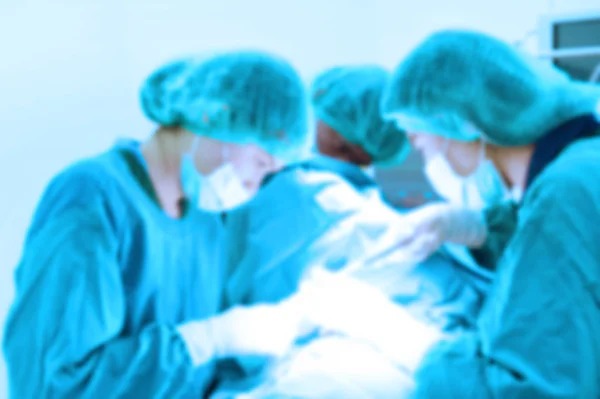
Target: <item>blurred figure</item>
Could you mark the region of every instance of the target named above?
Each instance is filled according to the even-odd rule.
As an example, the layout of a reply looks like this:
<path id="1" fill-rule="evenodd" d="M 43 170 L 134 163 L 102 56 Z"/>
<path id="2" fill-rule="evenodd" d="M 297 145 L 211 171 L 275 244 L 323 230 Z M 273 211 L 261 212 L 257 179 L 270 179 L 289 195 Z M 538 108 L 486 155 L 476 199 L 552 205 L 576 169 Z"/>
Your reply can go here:
<path id="1" fill-rule="evenodd" d="M 281 362 L 270 363 L 257 378 L 255 362 L 248 367 L 241 361 L 242 373 L 234 373 L 219 385 L 218 398 L 236 397 L 241 392 L 253 391 L 251 397 L 396 397 L 410 385 L 411 376 L 391 364 L 395 350 L 405 353 L 401 336 L 410 341 L 431 335 L 431 330 L 447 332 L 473 328 L 489 283 L 489 276 L 478 274 L 478 265 L 464 265 L 441 251 L 422 263 L 409 262 L 393 249 L 405 227 L 404 216 L 384 201 L 375 182 L 360 168 L 371 164 L 395 166 L 403 161 L 409 148 L 406 135 L 391 122 L 385 122 L 380 111 L 381 98 L 390 76 L 384 69 L 373 66 L 346 66 L 325 71 L 316 80 L 311 90 L 318 126 L 317 144 L 323 155 L 291 165 L 267 178 L 260 191 L 253 200 L 227 214 L 229 244 L 228 267 L 232 274 L 228 280 L 227 295 L 229 303 L 276 303 L 297 294 L 300 285 L 313 286 L 315 273 L 323 268 L 332 271 L 348 273 L 350 284 L 333 279 L 318 282 L 316 290 L 299 290 L 309 317 L 318 319 L 314 323 L 342 335 L 323 334 L 303 345 L 298 359 L 293 351 Z M 409 328 L 402 317 L 407 311 L 419 318 L 429 328 L 422 330 Z M 374 263 L 364 261 L 376 254 L 384 254 Z M 303 363 L 308 353 L 312 360 L 308 369 Z M 353 356 L 359 353 L 370 354 L 368 359 Z M 338 357 L 344 359 L 336 366 L 331 360 Z M 340 347 L 347 353 L 340 357 Z"/>
<path id="2" fill-rule="evenodd" d="M 260 192 L 254 200 L 228 215 L 228 223 L 232 226 L 228 264 L 235 272 L 229 284 L 229 294 L 234 303 L 242 300 L 271 301 L 283 299 L 295 291 L 307 267 L 315 261 L 315 249 L 330 250 L 318 244 L 327 230 L 361 210 L 367 197 L 377 204 L 383 201 L 376 183 L 361 168 L 372 164 L 383 165 L 396 165 L 401 163 L 407 155 L 408 141 L 403 131 L 396 128 L 392 122 L 385 122 L 379 108 L 381 97 L 389 78 L 389 73 L 377 66 L 345 66 L 327 70 L 316 79 L 311 90 L 318 126 L 317 142 L 319 150 L 327 156 L 316 156 L 307 161 L 291 164 L 281 171 L 267 177 Z M 369 234 L 368 227 L 363 233 Z"/>
<path id="3" fill-rule="evenodd" d="M 251 197 L 265 174 L 275 170 L 279 162 L 293 160 L 307 138 L 305 91 L 297 74 L 287 62 L 270 55 L 253 52 L 234 52 L 203 59 L 185 59 L 165 65 L 150 75 L 141 89 L 141 104 L 145 115 L 160 126 L 148 142 L 122 142 L 103 154 L 75 163 L 53 179 L 46 190 L 35 213 L 16 275 L 16 298 L 6 325 L 4 351 L 8 365 L 11 398 L 63 397 L 202 397 L 212 380 L 215 360 L 244 354 L 267 356 L 281 354 L 298 335 L 298 320 L 292 318 L 289 306 L 236 308 L 221 314 L 224 279 L 223 226 L 220 211 L 239 205 Z"/>
<path id="4" fill-rule="evenodd" d="M 380 111 L 381 96 L 390 74 L 384 69 L 376 66 L 347 66 L 332 68 L 318 76 L 312 87 L 312 101 L 317 119 L 317 146 L 319 153 L 366 169 L 372 166 L 396 166 L 406 158 L 409 148 L 406 144 L 406 135 L 392 123 L 384 120 Z"/>
<path id="5" fill-rule="evenodd" d="M 433 173 L 452 175 L 452 191 L 471 190 L 487 204 L 512 191 L 517 202 L 522 195 L 521 206 L 505 203 L 485 210 L 486 217 L 477 221 L 457 207 L 436 204 L 419 210 L 412 216 L 413 232 L 403 244 L 405 250 L 411 251 L 435 242 L 457 241 L 477 247 L 497 239 L 495 228 L 507 224 L 512 226 L 497 245 L 496 277 L 475 331 L 439 343 L 420 365 L 414 397 L 511 398 L 589 398 L 600 396 L 600 265 L 600 246 L 596 245 L 600 232 L 600 170 L 597 165 L 600 154 L 600 124 L 595 111 L 600 100 L 600 88 L 575 82 L 553 67 L 518 53 L 507 44 L 483 34 L 465 31 L 443 31 L 433 35 L 420 44 L 397 68 L 384 103 L 386 114 L 408 132 L 412 145 L 423 154 Z"/>

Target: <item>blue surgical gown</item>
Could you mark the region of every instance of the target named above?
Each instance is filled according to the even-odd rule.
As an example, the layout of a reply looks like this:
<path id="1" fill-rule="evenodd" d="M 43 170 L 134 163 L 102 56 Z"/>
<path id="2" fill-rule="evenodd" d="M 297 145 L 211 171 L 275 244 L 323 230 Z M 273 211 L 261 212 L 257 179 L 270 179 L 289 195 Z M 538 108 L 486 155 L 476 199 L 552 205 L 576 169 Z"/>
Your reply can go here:
<path id="1" fill-rule="evenodd" d="M 285 170 L 272 177 L 251 202 L 227 216 L 228 232 L 235 235 L 228 241 L 232 247 L 228 253 L 231 275 L 227 285 L 227 296 L 232 303 L 276 302 L 294 293 L 306 274 L 314 266 L 323 266 L 331 270 L 340 270 L 374 250 L 382 243 L 396 244 L 394 233 L 402 226 L 402 216 L 383 200 L 376 185 L 356 166 L 333 160 L 323 162 L 319 160 L 318 164 L 305 164 Z M 449 254 L 439 252 L 421 264 L 397 265 L 393 255 L 379 262 L 383 267 L 373 268 L 368 265 L 354 272 L 355 276 L 380 288 L 398 304 L 407 306 L 416 313 L 445 330 L 459 329 L 473 326 L 489 284 L 488 276 L 477 274 L 476 266 L 470 269 L 453 259 Z"/>
<path id="2" fill-rule="evenodd" d="M 250 303 L 279 301 L 294 292 L 308 267 L 321 258 L 314 244 L 328 229 L 355 212 L 353 198 L 369 193 L 377 194 L 375 183 L 357 168 L 347 163 L 323 157 L 317 157 L 307 162 L 291 166 L 270 177 L 253 200 L 227 215 L 227 242 L 229 247 L 227 261 L 231 276 L 227 285 L 227 297 L 231 303 Z M 351 179 L 359 187 L 349 186 L 344 177 Z"/>
<path id="3" fill-rule="evenodd" d="M 494 285 L 474 331 L 440 343 L 425 357 L 417 374 L 417 388 L 413 396 L 417 398 L 600 398 L 600 246 L 597 241 L 600 236 L 600 138 L 585 138 L 572 144 L 544 169 L 528 190 L 518 216 L 518 227 L 500 260 Z"/>
<path id="4" fill-rule="evenodd" d="M 530 187 L 543 170 L 566 148 L 572 143 L 578 140 L 596 136 L 600 123 L 596 114 L 585 114 L 567 121 L 553 129 L 536 142 L 528 170 L 526 184 L 526 189 Z M 470 250 L 472 256 L 480 266 L 490 270 L 495 270 L 499 260 L 515 232 L 518 225 L 518 214 L 519 204 L 513 201 L 508 201 L 486 208 L 484 215 L 488 231 L 487 238 L 484 244 L 479 248 Z"/>
<path id="5" fill-rule="evenodd" d="M 194 368 L 184 343 L 174 328 L 179 323 L 207 318 L 219 311 L 222 301 L 222 246 L 223 228 L 220 216 L 189 209 L 181 220 L 172 219 L 162 212 L 147 190 L 148 180 L 137 143 L 122 143 L 102 155 L 79 162 L 54 178 L 45 192 L 36 211 L 27 236 L 21 261 L 16 272 L 16 298 L 6 324 L 4 350 L 8 368 L 11 398 L 160 398 L 201 397 L 213 377 L 214 362 Z"/>
<path id="6" fill-rule="evenodd" d="M 251 202 L 229 214 L 227 218 L 232 247 L 228 253 L 232 275 L 227 284 L 228 299 L 234 303 L 276 302 L 294 293 L 308 271 L 315 267 L 323 266 L 331 270 L 343 269 L 373 251 L 392 249 L 397 243 L 396 233 L 403 228 L 402 215 L 385 202 L 375 184 L 356 166 L 339 162 L 319 162 L 291 166 L 271 177 Z M 236 393 L 252 391 L 255 397 L 395 397 L 411 385 L 409 376 L 402 369 L 396 369 L 385 355 L 362 347 L 362 343 L 351 338 L 318 337 L 310 342 L 303 341 L 300 358 L 294 354 L 261 370 L 257 365 L 240 362 L 245 372 L 230 375 L 220 381 L 217 398 L 234 397 Z M 478 265 L 459 263 L 443 250 L 421 264 L 399 264 L 392 250 L 390 255 L 379 259 L 376 265 L 368 263 L 352 272 L 354 277 L 378 287 L 399 305 L 405 307 L 414 315 L 449 333 L 473 328 L 489 284 L 489 276 L 479 273 Z M 343 351 L 345 360 L 340 363 L 337 351 Z"/>

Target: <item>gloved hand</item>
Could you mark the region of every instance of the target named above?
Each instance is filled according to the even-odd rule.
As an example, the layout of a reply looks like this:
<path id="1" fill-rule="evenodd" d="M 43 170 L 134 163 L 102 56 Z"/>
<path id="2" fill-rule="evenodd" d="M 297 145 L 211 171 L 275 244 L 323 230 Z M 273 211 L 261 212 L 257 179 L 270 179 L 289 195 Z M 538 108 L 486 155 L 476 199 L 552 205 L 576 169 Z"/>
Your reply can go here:
<path id="1" fill-rule="evenodd" d="M 272 305 L 257 305 L 246 307 L 239 306 L 231 309 L 224 313 L 202 321 L 194 321 L 180 325 L 177 329 L 185 342 L 195 365 L 200 365 L 212 359 L 220 359 L 247 355 L 256 356 L 275 357 L 284 355 L 297 339 L 311 331 L 311 327 L 303 324 L 305 320 L 296 305 L 295 301 L 290 300 Z"/>
<path id="2" fill-rule="evenodd" d="M 325 330 L 342 334 L 366 342 L 383 353 L 400 366 L 412 370 L 417 367 L 425 352 L 442 337 L 440 331 L 416 319 L 404 308 L 396 304 L 375 287 L 350 276 L 316 269 L 301 286 L 296 299 L 303 306 L 305 316 L 310 324 L 317 325 Z"/>
<path id="3" fill-rule="evenodd" d="M 423 206 L 405 215 L 404 222 L 411 226 L 410 233 L 401 237 L 398 243 L 398 248 L 406 252 L 406 257 L 416 262 L 424 260 L 440 248 L 442 244 L 448 242 L 473 248 L 477 248 L 485 242 L 487 231 L 483 212 L 459 207 L 446 203 L 436 203 Z"/>

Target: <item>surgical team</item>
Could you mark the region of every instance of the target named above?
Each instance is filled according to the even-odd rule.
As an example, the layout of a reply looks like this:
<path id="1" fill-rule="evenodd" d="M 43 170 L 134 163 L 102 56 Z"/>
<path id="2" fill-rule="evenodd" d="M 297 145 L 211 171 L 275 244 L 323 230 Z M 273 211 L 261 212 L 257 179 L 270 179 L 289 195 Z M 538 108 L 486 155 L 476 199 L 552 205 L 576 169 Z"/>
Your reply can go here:
<path id="1" fill-rule="evenodd" d="M 443 30 L 424 39 L 391 72 L 376 66 L 341 66 L 322 72 L 308 90 L 292 65 L 274 54 L 246 51 L 184 58 L 159 67 L 143 83 L 140 94 L 141 109 L 158 128 L 146 141 L 122 140 L 102 154 L 76 162 L 51 180 L 35 211 L 15 275 L 16 295 L 5 328 L 3 350 L 7 362 L 10 398 L 177 398 L 224 397 L 225 386 L 283 358 L 300 342 L 327 342 L 324 331 L 368 342 L 391 359 L 389 391 L 378 379 L 370 395 L 318 392 L 324 380 L 306 380 L 314 394 L 266 383 L 253 390 L 255 397 L 305 398 L 316 397 L 505 398 L 600 398 L 600 211 L 600 87 L 570 79 L 564 72 L 520 52 L 498 39 L 473 31 Z M 401 165 L 411 147 L 423 156 L 425 175 L 443 200 L 413 210 L 391 210 L 370 175 L 371 168 Z M 442 328 L 422 321 L 398 287 L 409 279 L 434 286 L 465 303 Z M 461 289 L 456 288 L 454 266 L 456 259 L 449 247 L 461 249 L 476 266 L 460 273 Z M 387 263 L 385 278 L 376 277 L 379 270 L 369 259 L 389 247 L 398 260 Z M 310 134 L 309 106 L 315 111 L 316 139 Z M 476 281 L 469 275 L 490 276 L 485 290 Z M 385 322 L 372 316 L 380 311 L 390 315 Z M 453 259 L 438 267 L 445 255 Z M 424 305 L 428 314 L 436 301 Z"/>

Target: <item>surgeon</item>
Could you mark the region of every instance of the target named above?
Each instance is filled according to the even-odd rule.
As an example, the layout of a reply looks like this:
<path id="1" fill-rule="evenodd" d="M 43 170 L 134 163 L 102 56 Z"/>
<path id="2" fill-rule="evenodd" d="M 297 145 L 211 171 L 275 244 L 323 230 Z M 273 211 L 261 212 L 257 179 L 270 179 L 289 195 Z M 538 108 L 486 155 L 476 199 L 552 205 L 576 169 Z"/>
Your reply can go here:
<path id="1" fill-rule="evenodd" d="M 390 297 L 401 305 L 406 305 L 441 329 L 453 330 L 472 326 L 483 296 L 479 289 L 467 281 L 471 274 L 440 254 L 422 265 L 410 265 L 401 270 L 394 267 L 352 269 L 352 277 L 376 286 L 377 296 L 383 298 L 387 311 L 371 301 L 354 286 L 349 290 L 341 290 L 327 281 L 314 282 L 314 274 L 323 267 L 329 270 L 349 272 L 349 266 L 383 248 L 391 248 L 395 243 L 395 231 L 403 227 L 401 215 L 385 203 L 377 185 L 368 172 L 370 165 L 393 166 L 403 163 L 409 148 L 407 137 L 395 124 L 384 120 L 380 106 L 382 96 L 391 74 L 379 66 L 359 65 L 337 67 L 321 72 L 310 89 L 317 128 L 316 144 L 320 154 L 305 161 L 292 164 L 268 177 L 257 195 L 249 202 L 227 213 L 229 243 L 228 264 L 233 273 L 228 280 L 227 298 L 230 303 L 273 303 L 303 296 L 309 318 L 318 318 L 317 324 L 329 331 L 344 332 L 349 338 L 316 336 L 308 343 L 303 340 L 301 353 L 309 353 L 317 347 L 310 376 L 300 372 L 302 359 L 297 364 L 292 351 L 287 360 L 270 362 L 268 366 L 240 361 L 241 370 L 235 368 L 226 376 L 221 372 L 217 397 L 232 397 L 251 388 L 256 397 L 351 397 L 376 392 L 375 397 L 386 391 L 393 396 L 407 385 L 405 374 L 391 365 L 386 353 L 376 360 L 370 358 L 378 367 L 374 381 L 368 369 L 374 365 L 361 358 L 349 359 L 374 335 L 378 344 L 383 344 L 379 334 L 370 334 L 382 324 L 372 321 L 375 314 L 379 322 L 396 309 Z M 341 369 L 328 361 L 341 345 L 348 353 Z M 354 323 L 346 323 L 344 315 L 351 311 L 356 325 L 372 326 L 371 330 L 356 329 Z M 304 379 L 301 385 L 285 388 L 291 381 L 274 370 L 283 370 L 294 381 Z M 353 392 L 351 396 L 344 381 L 352 372 Z M 315 283 L 319 288 L 308 293 L 298 287 Z M 397 338 L 397 330 L 389 330 L 390 323 L 385 322 L 386 332 Z M 379 264 L 397 263 L 388 257 Z M 345 301 L 346 293 L 356 301 Z M 363 312 L 356 314 L 358 302 Z M 364 351 L 374 342 L 371 338 Z M 327 306 L 333 300 L 337 306 Z M 323 395 L 326 390 L 333 396 Z"/>
<path id="2" fill-rule="evenodd" d="M 373 189 L 378 190 L 373 180 L 375 167 L 391 167 L 400 165 L 410 149 L 404 131 L 382 117 L 380 106 L 385 84 L 390 77 L 385 69 L 375 66 L 343 66 L 329 69 L 318 76 L 312 86 L 312 103 L 317 119 L 317 150 L 327 158 L 314 158 L 303 164 L 290 165 L 288 169 L 301 167 L 333 170 L 366 194 Z M 515 227 L 514 205 L 520 198 L 518 192 L 509 190 L 503 185 L 498 185 L 492 195 L 481 195 L 478 190 L 458 186 L 458 190 L 453 189 L 453 175 L 439 173 L 436 159 L 426 167 L 425 173 L 434 188 L 445 203 L 427 207 L 419 212 L 411 214 L 405 223 L 412 223 L 413 218 L 421 222 L 424 214 L 435 214 L 430 223 L 439 223 L 437 219 L 444 215 L 444 224 L 454 226 L 453 236 L 447 239 L 441 234 L 433 239 L 420 240 L 411 246 L 413 259 L 424 261 L 447 243 L 446 249 L 456 256 L 491 270 Z M 494 229 L 494 237 L 482 244 L 485 221 Z M 482 212 L 482 209 L 495 204 L 494 211 Z M 464 245 L 471 247 L 470 254 L 464 254 Z M 343 162 L 331 162 L 332 158 Z"/>
<path id="3" fill-rule="evenodd" d="M 281 300 L 295 291 L 308 266 L 327 258 L 331 245 L 317 245 L 325 231 L 359 210 L 364 204 L 363 197 L 370 197 L 377 202 L 381 202 L 378 186 L 365 169 L 373 165 L 392 166 L 400 164 L 405 158 L 409 149 L 408 141 L 403 131 L 383 119 L 380 108 L 381 97 L 390 76 L 389 72 L 377 65 L 338 66 L 323 72 L 316 78 L 311 88 L 311 97 L 316 117 L 317 133 L 316 145 L 321 154 L 306 161 L 291 164 L 281 171 L 268 176 L 255 200 L 228 214 L 229 232 L 234 234 L 229 241 L 231 247 L 228 264 L 235 269 L 229 283 L 228 295 L 233 303 Z"/>
<path id="4" fill-rule="evenodd" d="M 435 162 L 435 173 L 453 176 L 454 190 L 472 189 L 488 199 L 503 191 L 522 193 L 522 199 L 516 209 L 516 226 L 496 266 L 496 278 L 474 332 L 427 344 L 432 346 L 418 368 L 414 398 L 600 398 L 600 247 L 597 243 L 600 232 L 600 170 L 597 165 L 600 154 L 600 124 L 596 112 L 600 96 L 600 88 L 571 80 L 557 69 L 521 54 L 503 42 L 484 34 L 468 31 L 450 30 L 436 33 L 417 46 L 397 68 L 383 103 L 386 114 L 408 133 L 412 145 L 423 154 L 427 164 Z M 405 242 L 408 247 L 429 240 L 452 239 L 458 219 L 437 205 L 413 220 L 413 236 Z M 484 229 L 469 238 L 481 244 L 491 232 Z"/>
<path id="5" fill-rule="evenodd" d="M 8 366 L 11 398 L 148 398 L 203 397 L 213 377 L 216 360 L 245 355 L 271 356 L 283 353 L 298 334 L 298 320 L 292 316 L 291 302 L 275 306 L 236 307 L 221 314 L 224 279 L 223 227 L 221 212 L 249 200 L 265 174 L 274 170 L 280 162 L 294 161 L 307 138 L 305 89 L 297 73 L 284 59 L 258 52 L 230 52 L 200 59 L 191 58 L 169 63 L 151 74 L 140 89 L 143 113 L 160 127 L 146 142 L 122 141 L 104 153 L 76 163 L 54 177 L 42 197 L 26 238 L 23 255 L 16 273 L 16 298 L 6 325 L 3 347 Z"/>
<path id="6" fill-rule="evenodd" d="M 392 167 L 401 164 L 405 159 L 409 149 L 405 134 L 393 124 L 383 119 L 380 107 L 381 97 L 386 84 L 390 77 L 389 72 L 379 66 L 342 66 L 329 69 L 319 75 L 313 84 L 311 92 L 312 102 L 317 119 L 317 149 L 320 154 L 360 167 L 368 174 L 372 174 L 372 167 Z"/>

